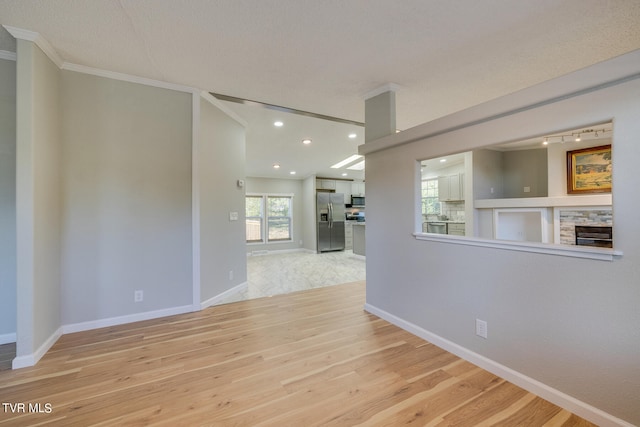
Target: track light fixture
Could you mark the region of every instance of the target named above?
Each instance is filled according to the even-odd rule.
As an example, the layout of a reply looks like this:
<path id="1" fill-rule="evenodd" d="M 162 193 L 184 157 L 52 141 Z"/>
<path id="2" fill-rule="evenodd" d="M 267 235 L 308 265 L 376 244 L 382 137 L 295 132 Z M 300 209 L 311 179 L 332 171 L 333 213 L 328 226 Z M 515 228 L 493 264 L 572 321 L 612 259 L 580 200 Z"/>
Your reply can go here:
<path id="1" fill-rule="evenodd" d="M 569 137 L 576 142 L 580 142 L 583 136 L 589 137 L 591 134 L 595 138 L 602 137 L 611 130 L 603 127 L 598 129 L 585 129 L 574 132 L 570 134 L 561 134 L 549 135 L 543 136 L 543 140 L 542 144 L 546 146 L 546 145 L 554 143 L 565 143 L 565 137 Z"/>

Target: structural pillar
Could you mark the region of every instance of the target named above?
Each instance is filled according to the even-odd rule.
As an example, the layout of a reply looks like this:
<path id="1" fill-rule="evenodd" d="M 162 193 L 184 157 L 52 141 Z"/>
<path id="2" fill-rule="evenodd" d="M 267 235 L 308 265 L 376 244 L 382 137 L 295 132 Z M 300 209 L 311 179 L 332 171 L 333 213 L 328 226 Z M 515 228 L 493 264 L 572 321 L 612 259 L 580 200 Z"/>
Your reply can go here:
<path id="1" fill-rule="evenodd" d="M 365 143 L 396 133 L 396 118 L 395 95 L 398 85 L 389 83 L 368 93 L 364 96 L 365 100 Z"/>

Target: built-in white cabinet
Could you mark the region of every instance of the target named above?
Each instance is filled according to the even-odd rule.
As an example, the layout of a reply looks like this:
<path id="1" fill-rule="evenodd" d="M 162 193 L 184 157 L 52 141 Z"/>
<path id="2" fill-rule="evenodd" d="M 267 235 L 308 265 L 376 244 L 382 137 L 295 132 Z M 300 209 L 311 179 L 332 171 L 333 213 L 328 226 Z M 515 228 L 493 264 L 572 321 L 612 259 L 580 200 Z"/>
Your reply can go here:
<path id="1" fill-rule="evenodd" d="M 456 174 L 448 175 L 438 177 L 438 197 L 439 201 L 457 201 L 464 200 L 464 173 L 460 173 Z"/>
<path id="2" fill-rule="evenodd" d="M 351 185 L 351 194 L 355 196 L 364 196 L 365 194 L 365 183 L 363 182 L 352 182 Z"/>
<path id="3" fill-rule="evenodd" d="M 350 222 L 345 222 L 345 249 L 349 250 L 353 248 L 353 224 Z"/>
<path id="4" fill-rule="evenodd" d="M 335 180 L 323 179 L 317 179 L 316 182 L 316 187 L 317 189 L 330 190 L 335 190 L 336 188 L 336 182 Z"/>

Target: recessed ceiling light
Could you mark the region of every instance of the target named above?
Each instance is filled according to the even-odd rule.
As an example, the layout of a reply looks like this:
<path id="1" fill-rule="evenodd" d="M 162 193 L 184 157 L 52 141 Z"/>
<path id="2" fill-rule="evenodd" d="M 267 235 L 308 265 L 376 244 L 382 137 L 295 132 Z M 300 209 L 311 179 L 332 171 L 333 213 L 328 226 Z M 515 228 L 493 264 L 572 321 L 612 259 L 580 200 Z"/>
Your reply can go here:
<path id="1" fill-rule="evenodd" d="M 290 175 L 295 175 L 296 173 L 296 171 L 290 171 L 290 173 L 289 171 Z"/>
<path id="2" fill-rule="evenodd" d="M 340 168 L 348 164 L 353 162 L 362 157 L 363 156 L 359 155 L 355 154 L 342 161 L 335 164 L 330 167 L 333 168 Z"/>
<path id="3" fill-rule="evenodd" d="M 312 143 L 312 140 L 308 138 L 307 139 L 303 139 L 302 142 L 303 144 L 308 145 Z"/>
<path id="4" fill-rule="evenodd" d="M 346 172 L 341 174 L 343 177 L 348 176 L 348 175 Z"/>
<path id="5" fill-rule="evenodd" d="M 283 122 L 281 121 L 276 121 L 275 123 L 274 121 L 274 126 L 278 127 L 282 127 L 283 126 Z"/>
<path id="6" fill-rule="evenodd" d="M 357 135 L 356 133 L 350 133 L 348 136 L 348 138 L 353 139 L 354 139 L 358 136 Z"/>
<path id="7" fill-rule="evenodd" d="M 440 162 L 443 163 L 447 161 L 447 159 L 440 159 Z"/>
<path id="8" fill-rule="evenodd" d="M 274 169 L 279 169 L 280 167 L 281 166 L 277 163 L 276 162 L 273 166 Z"/>

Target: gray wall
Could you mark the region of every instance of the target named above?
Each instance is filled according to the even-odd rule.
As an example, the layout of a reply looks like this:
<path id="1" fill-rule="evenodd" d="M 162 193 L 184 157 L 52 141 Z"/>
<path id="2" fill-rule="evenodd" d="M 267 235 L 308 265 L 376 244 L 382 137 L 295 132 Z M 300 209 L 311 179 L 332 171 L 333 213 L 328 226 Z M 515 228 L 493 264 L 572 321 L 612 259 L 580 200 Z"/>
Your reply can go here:
<path id="1" fill-rule="evenodd" d="M 536 149 L 509 151 L 503 153 L 503 171 L 504 197 L 511 198 L 536 197 L 545 197 L 548 195 L 547 178 L 547 151 L 545 147 L 540 149 Z M 529 192 L 524 192 L 524 187 L 529 187 Z"/>
<path id="2" fill-rule="evenodd" d="M 250 244 L 245 247 L 247 252 L 266 250 L 272 251 L 297 249 L 301 248 L 300 241 L 302 239 L 305 246 L 303 230 L 308 221 L 303 191 L 303 181 L 297 180 L 258 178 L 247 178 L 246 187 L 246 193 L 275 194 L 293 194 L 293 219 L 292 242 L 278 242 L 266 244 Z"/>
<path id="3" fill-rule="evenodd" d="M 640 287 L 638 281 L 640 258 L 640 194 L 637 190 L 637 166 L 640 162 L 640 122 L 636 119 L 640 106 L 640 80 L 636 80 L 516 113 L 464 128 L 367 154 L 367 210 L 376 214 L 367 216 L 367 303 L 390 314 L 622 419 L 640 426 L 640 371 L 638 367 L 640 352 Z M 625 253 L 621 258 L 610 262 L 417 240 L 413 237 L 417 159 L 437 157 L 452 151 L 464 152 L 492 144 L 522 139 L 555 131 L 606 122 L 614 118 L 613 156 L 614 172 L 613 198 L 615 247 Z M 487 320 L 489 334 L 486 340 L 475 336 L 475 318 Z M 524 91 L 531 104 L 544 91 Z M 495 114 L 503 101 L 498 101 L 485 115 Z M 561 86 L 546 85 L 547 94 Z M 481 105 L 476 112 L 488 109 Z"/>
<path id="4" fill-rule="evenodd" d="M 63 71 L 62 79 L 64 92 L 62 98 L 64 145 L 64 173 L 63 312 L 63 324 L 70 324 L 192 304 L 191 173 L 192 95 L 174 91 L 67 71 Z M 134 290 L 144 291 L 144 302 L 134 303 Z"/>
<path id="5" fill-rule="evenodd" d="M 62 148 L 60 126 L 60 71 L 33 42 L 17 40 L 16 122 L 17 150 L 16 160 L 17 274 L 18 311 L 17 320 L 17 356 L 31 356 L 61 327 L 60 295 L 61 291 L 60 257 L 61 191 L 60 173 Z"/>
<path id="6" fill-rule="evenodd" d="M 0 337 L 16 333 L 16 235 L 16 202 L 15 198 L 16 172 L 16 61 L 0 59 Z M 0 344 L 8 339 L 0 339 Z"/>
<path id="7" fill-rule="evenodd" d="M 237 180 L 245 178 L 245 130 L 243 126 L 207 101 L 201 99 L 200 106 L 201 113 L 199 165 L 198 165 L 200 204 L 200 231 L 201 301 L 205 301 L 247 280 L 246 259 L 245 210 L 244 189 L 237 186 Z M 230 221 L 230 212 L 238 212 L 238 221 Z"/>
<path id="8" fill-rule="evenodd" d="M 304 249 L 312 251 L 317 251 L 317 238 L 316 215 L 316 176 L 310 176 L 303 180 L 302 184 L 303 216 L 305 219 L 303 226 L 303 245 Z"/>
<path id="9" fill-rule="evenodd" d="M 500 198 L 504 197 L 503 180 L 503 176 L 502 172 L 503 166 L 503 157 L 501 152 L 487 149 L 473 150 L 472 160 L 473 178 L 473 195 L 475 199 L 487 199 Z"/>

